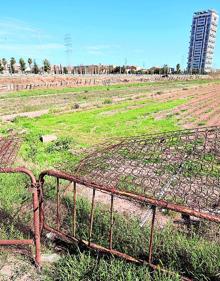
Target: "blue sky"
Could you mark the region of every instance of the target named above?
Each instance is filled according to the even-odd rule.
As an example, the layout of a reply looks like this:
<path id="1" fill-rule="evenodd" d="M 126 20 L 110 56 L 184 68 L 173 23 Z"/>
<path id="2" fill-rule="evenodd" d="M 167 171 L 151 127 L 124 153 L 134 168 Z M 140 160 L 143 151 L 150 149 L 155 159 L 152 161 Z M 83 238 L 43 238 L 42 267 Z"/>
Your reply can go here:
<path id="1" fill-rule="evenodd" d="M 60 63 L 65 64 L 67 60 L 64 44 L 64 37 L 67 32 L 71 34 L 73 46 L 70 61 L 74 64 L 90 64 L 94 63 L 115 64 L 124 64 L 127 58 L 127 64 L 150 66 L 168 64 L 172 66 L 178 63 L 185 67 L 187 58 L 191 22 L 193 13 L 198 10 L 215 9 L 220 13 L 220 0 L 141 0 L 137 1 L 131 0 L 111 0 L 107 1 L 101 0 L 77 0 L 39 0 L 35 1 L 27 0 L 8 0 L 1 2 L 0 35 L 0 57 L 10 58 L 11 56 L 28 58 L 30 56 L 40 62 L 47 57 L 53 63 Z M 214 63 L 214 67 L 220 68 L 220 29 L 218 33 Z"/>

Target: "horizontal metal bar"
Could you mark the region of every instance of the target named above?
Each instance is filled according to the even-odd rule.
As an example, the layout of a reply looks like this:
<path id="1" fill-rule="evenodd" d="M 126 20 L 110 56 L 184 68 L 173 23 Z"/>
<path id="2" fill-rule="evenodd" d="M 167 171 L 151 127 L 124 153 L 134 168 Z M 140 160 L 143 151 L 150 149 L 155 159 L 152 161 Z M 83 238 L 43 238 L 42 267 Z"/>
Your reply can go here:
<path id="1" fill-rule="evenodd" d="M 44 229 L 48 230 L 47 231 L 51 232 L 60 237 L 64 240 L 71 243 L 80 243 L 87 246 L 88 248 L 96 250 L 104 253 L 111 254 L 120 258 L 122 258 L 128 261 L 133 262 L 139 264 L 145 264 L 149 266 L 154 270 L 159 270 L 163 272 L 172 274 L 176 274 L 176 273 L 169 271 L 151 263 L 149 263 L 140 259 L 137 259 L 131 256 L 124 253 L 122 253 L 116 250 L 111 250 L 102 246 L 98 245 L 95 243 L 84 240 L 80 240 L 76 238 L 66 234 L 53 228 L 46 224 L 44 224 Z M 184 277 L 180 278 L 184 281 L 190 281 L 192 280 Z"/>
<path id="2" fill-rule="evenodd" d="M 0 240 L 0 246 L 3 245 L 30 245 L 34 244 L 34 241 L 31 239 L 25 239 L 21 240 Z"/>
<path id="3" fill-rule="evenodd" d="M 105 192 L 114 194 L 122 197 L 129 198 L 136 201 L 143 202 L 147 204 L 167 209 L 181 213 L 215 222 L 220 223 L 220 216 L 215 215 L 200 211 L 195 210 L 188 207 L 187 206 L 179 205 L 162 200 L 149 197 L 144 195 L 140 195 L 136 193 L 130 193 L 125 191 L 121 191 L 115 188 L 111 188 L 93 183 L 94 182 L 89 182 L 80 178 L 60 171 L 52 170 L 46 170 L 41 173 L 39 177 L 39 181 L 42 182 L 44 178 L 47 174 L 47 176 L 58 177 L 65 180 L 72 181 L 90 188 L 95 188 L 97 189 Z"/>
<path id="4" fill-rule="evenodd" d="M 65 234 L 62 232 L 55 229 L 51 227 L 45 223 L 44 222 L 43 229 L 44 229 L 57 235 L 58 237 L 59 235 L 62 239 L 67 240 L 71 242 L 75 242 L 79 243 L 77 242 L 81 241 L 76 238 L 72 236 Z"/>
<path id="5" fill-rule="evenodd" d="M 96 244 L 85 240 L 80 240 L 76 238 L 66 234 L 53 228 L 46 224 L 44 224 L 44 229 L 53 233 L 65 240 L 69 242 L 80 243 L 85 245 L 90 248 L 103 251 L 104 252 L 116 255 L 120 257 L 133 262 L 140 263 L 144 262 L 144 261 L 136 259 L 128 255 L 115 250 L 111 250 L 109 249 Z"/>
<path id="6" fill-rule="evenodd" d="M 6 168 L 1 168 L 0 166 L 0 173 L 22 173 L 28 175 L 31 180 L 32 184 L 36 184 L 36 181 L 35 177 L 31 171 L 23 167 L 19 167 L 13 168 L 10 167 Z"/>

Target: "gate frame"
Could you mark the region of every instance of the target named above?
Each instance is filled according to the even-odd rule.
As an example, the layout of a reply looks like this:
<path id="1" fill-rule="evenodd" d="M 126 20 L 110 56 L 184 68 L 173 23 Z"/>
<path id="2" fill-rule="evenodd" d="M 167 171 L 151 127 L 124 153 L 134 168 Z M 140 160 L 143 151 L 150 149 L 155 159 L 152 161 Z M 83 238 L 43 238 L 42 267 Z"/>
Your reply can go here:
<path id="1" fill-rule="evenodd" d="M 31 182 L 32 197 L 33 209 L 33 220 L 34 228 L 33 235 L 34 235 L 33 239 L 24 239 L 4 240 L 0 240 L 0 246 L 15 245 L 33 245 L 34 243 L 35 249 L 35 256 L 34 260 L 37 267 L 41 267 L 41 249 L 40 233 L 39 212 L 39 204 L 38 191 L 37 182 L 35 177 L 31 171 L 23 167 L 18 167 L 14 168 L 8 167 L 6 168 L 0 168 L 0 173 L 5 174 L 15 174 L 13 173 L 22 174 L 28 176 Z"/>
<path id="2" fill-rule="evenodd" d="M 53 233 L 57 236 L 69 242 L 76 243 L 80 243 L 92 249 L 98 250 L 98 251 L 114 255 L 129 261 L 137 263 L 143 263 L 149 265 L 154 270 L 160 270 L 166 272 L 168 271 L 152 263 L 153 255 L 154 226 L 155 224 L 156 211 L 157 207 L 171 210 L 183 214 L 207 220 L 213 222 L 220 223 L 220 216 L 215 215 L 191 209 L 191 208 L 181 205 L 170 203 L 166 201 L 153 198 L 133 193 L 122 191 L 104 186 L 98 185 L 92 182 L 89 182 L 70 174 L 55 170 L 44 170 L 39 176 L 39 197 L 40 225 L 41 232 L 45 230 Z M 116 250 L 112 249 L 112 225 L 110 222 L 109 248 L 104 247 L 90 241 L 92 231 L 93 217 L 94 206 L 95 190 L 98 190 L 107 193 L 112 196 L 114 195 L 150 205 L 152 208 L 152 219 L 151 223 L 148 259 L 146 261 L 138 259 Z M 76 209 L 76 184 L 81 184 L 88 188 L 93 189 L 92 205 L 90 217 L 89 236 L 90 234 L 89 241 L 78 239 L 75 236 Z M 73 199 L 74 204 L 73 213 L 73 236 L 60 231 L 60 219 L 59 206 L 60 208 L 59 183 L 60 179 L 68 181 L 73 184 L 74 189 L 73 190 L 74 194 Z M 45 223 L 44 202 L 44 198 L 43 189 L 46 175 L 57 179 L 57 194 L 56 199 L 57 203 L 56 218 L 57 229 L 51 227 Z M 182 280 L 192 280 L 182 276 Z M 113 208 L 111 202 L 111 217 Z"/>

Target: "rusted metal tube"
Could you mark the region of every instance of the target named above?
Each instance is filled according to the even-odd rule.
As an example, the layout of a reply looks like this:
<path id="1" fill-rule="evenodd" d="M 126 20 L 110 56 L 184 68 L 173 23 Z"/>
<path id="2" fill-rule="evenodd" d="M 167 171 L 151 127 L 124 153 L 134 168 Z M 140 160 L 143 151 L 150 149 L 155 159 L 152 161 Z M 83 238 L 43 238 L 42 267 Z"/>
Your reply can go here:
<path id="1" fill-rule="evenodd" d="M 21 173 L 26 175 L 30 178 L 31 182 L 31 185 L 33 189 L 32 197 L 33 203 L 33 212 L 34 228 L 34 232 L 35 252 L 35 262 L 37 266 L 40 266 L 41 264 L 41 255 L 40 250 L 41 246 L 40 237 L 40 231 L 39 212 L 39 205 L 38 196 L 37 183 L 35 177 L 32 172 L 27 169 L 23 167 L 12 168 L 8 167 L 10 168 L 0 168 L 0 173 Z M 7 244 L 7 239 L 6 242 L 6 246 Z"/>
<path id="2" fill-rule="evenodd" d="M 94 214 L 95 198 L 95 191 L 96 191 L 94 187 L 93 191 L 92 200 L 91 211 L 90 216 L 89 231 L 88 243 L 90 246 L 92 233 L 93 226 Z"/>
<path id="3" fill-rule="evenodd" d="M 156 211 L 156 207 L 154 206 L 152 206 L 152 215 L 151 230 L 150 236 L 149 247 L 149 259 L 148 261 L 151 265 L 152 261 L 152 257 L 153 245 L 153 241 L 154 227 L 155 223 Z"/>
<path id="4" fill-rule="evenodd" d="M 87 246 L 92 249 L 95 249 L 100 251 L 118 256 L 122 258 L 125 258 L 126 260 L 138 263 L 145 262 L 132 257 L 126 254 L 120 252 L 116 250 L 111 250 L 102 246 L 96 244 L 85 240 L 80 240 L 76 238 L 66 234 L 53 228 L 46 224 L 45 223 L 44 227 L 47 231 L 51 232 L 62 238 L 64 240 L 73 243 L 80 243 Z"/>
<path id="5" fill-rule="evenodd" d="M 40 227 L 40 232 L 44 231 L 43 230 L 44 220 L 44 208 L 43 193 L 42 187 L 44 183 L 44 181 L 42 182 L 38 182 L 38 188 L 39 204 L 39 211 Z"/>
<path id="6" fill-rule="evenodd" d="M 101 185 L 98 185 L 92 182 L 89 182 L 80 178 L 63 172 L 52 170 L 46 170 L 41 173 L 39 179 L 42 181 L 45 175 L 56 177 L 70 181 L 74 181 L 79 184 L 85 185 L 87 187 L 91 188 L 95 188 L 99 190 L 117 195 L 122 197 L 129 198 L 136 201 L 143 202 L 149 205 L 153 205 L 158 207 L 172 210 L 181 213 L 187 214 L 191 216 L 194 216 L 199 218 L 208 220 L 214 222 L 220 223 L 220 217 L 219 215 L 215 215 L 204 212 L 198 211 L 190 208 L 186 206 L 176 204 L 163 200 L 150 197 L 144 195 L 140 195 L 136 193 L 123 191 L 113 188 L 109 188 L 105 186 Z"/>
<path id="7" fill-rule="evenodd" d="M 62 232 L 57 230 L 52 227 L 51 228 L 48 224 L 44 223 L 44 229 L 55 234 L 65 240 L 72 242 L 76 242 L 78 243 L 80 241 L 82 240 L 79 240 L 76 238 L 67 234 L 65 234 Z"/>
<path id="8" fill-rule="evenodd" d="M 72 225 L 73 229 L 73 235 L 75 238 L 76 232 L 76 184 L 77 183 L 73 182 L 73 215 L 72 213 L 73 217 L 73 227 Z"/>
<path id="9" fill-rule="evenodd" d="M 113 231 L 113 227 L 114 219 L 113 212 L 114 196 L 115 195 L 111 194 L 111 200 L 110 215 L 110 224 L 109 239 L 109 249 L 112 250 L 112 243 Z"/>
<path id="10" fill-rule="evenodd" d="M 34 243 L 33 239 L 23 239 L 21 240 L 0 240 L 0 246 L 5 245 L 33 245 Z"/>
<path id="11" fill-rule="evenodd" d="M 0 173 L 22 173 L 28 176 L 30 179 L 32 183 L 32 184 L 36 184 L 36 180 L 35 177 L 32 172 L 24 167 L 20 167 L 14 168 L 8 167 L 6 168 L 0 168 Z"/>
<path id="12" fill-rule="evenodd" d="M 59 178 L 56 179 L 57 189 L 57 203 L 56 216 L 56 220 L 57 230 L 60 230 L 60 189 Z"/>
<path id="13" fill-rule="evenodd" d="M 116 250 L 111 250 L 102 246 L 98 245 L 95 243 L 89 242 L 85 240 L 80 240 L 76 238 L 59 231 L 45 224 L 44 227 L 46 230 L 53 233 L 65 241 L 72 243 L 79 243 L 83 245 L 85 245 L 91 249 L 93 249 L 101 252 L 104 253 L 110 254 L 126 260 L 130 262 L 133 262 L 139 264 L 145 264 L 149 266 L 154 270 L 159 270 L 163 272 L 171 274 L 175 274 L 175 273 L 162 268 L 159 266 L 152 264 L 149 263 L 143 260 L 134 258 L 134 257 L 128 255 L 120 252 Z M 184 277 L 180 278 L 184 281 L 190 281 L 192 280 Z"/>
<path id="14" fill-rule="evenodd" d="M 34 228 L 35 246 L 35 259 L 37 266 L 41 266 L 41 257 L 40 250 L 41 246 L 40 237 L 40 228 L 39 213 L 39 209 L 38 192 L 36 183 L 35 181 L 33 196 L 33 202 L 34 220 Z"/>
<path id="15" fill-rule="evenodd" d="M 148 265 L 154 270 L 159 270 L 163 272 L 174 274 L 174 272 L 171 272 L 158 266 L 140 259 L 137 259 L 126 254 L 118 251 L 111 248 L 106 248 L 102 246 L 95 243 L 91 242 L 92 230 L 94 216 L 95 196 L 95 192 L 96 188 L 94 184 L 88 185 L 84 185 L 93 189 L 92 203 L 90 216 L 89 233 L 89 237 L 88 241 L 78 239 L 75 237 L 62 232 L 55 229 L 46 224 L 45 221 L 43 226 L 45 230 L 49 231 L 55 234 L 61 238 L 65 241 L 73 243 L 77 243 L 82 244 L 92 249 L 106 253 L 112 254 L 119 257 L 132 262 L 139 263 L 143 263 Z M 140 199 L 136 194 L 132 194 L 119 191 L 115 190 L 107 190 L 102 187 L 96 187 L 98 189 L 111 194 L 113 200 L 113 195 L 117 195 L 123 197 L 128 197 L 137 201 L 146 202 L 150 201 L 151 199 L 140 196 Z M 153 230 L 154 228 L 156 211 L 156 207 L 157 206 L 153 205 L 153 211 L 152 224 L 150 240 L 149 251 L 149 261 L 152 261 Z M 61 178 L 68 181 L 78 179 L 67 174 L 61 172 Z M 59 172 L 55 171 L 50 171 L 47 175 L 56 177 L 59 176 Z M 39 178 L 39 181 L 43 183 L 45 174 L 42 173 Z M 191 280 L 182 276 L 181 280 L 189 281 Z M 112 201 L 111 207 L 113 215 L 113 203 Z M 80 181 L 75 181 L 82 184 L 84 184 Z M 41 184 L 41 188 L 43 192 L 43 187 Z"/>

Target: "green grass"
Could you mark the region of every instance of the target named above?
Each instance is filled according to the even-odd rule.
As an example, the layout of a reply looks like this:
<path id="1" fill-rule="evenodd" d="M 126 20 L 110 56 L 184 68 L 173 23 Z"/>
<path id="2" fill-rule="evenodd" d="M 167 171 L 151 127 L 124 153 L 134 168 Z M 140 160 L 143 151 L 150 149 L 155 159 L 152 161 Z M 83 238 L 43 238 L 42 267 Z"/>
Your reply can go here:
<path id="1" fill-rule="evenodd" d="M 219 280 L 220 256 L 220 245 L 216 242 L 211 242 L 198 235 L 196 229 L 192 228 L 191 232 L 187 233 L 168 224 L 161 229 L 156 229 L 153 254 L 154 262 L 170 270 L 200 281 L 205 280 Z M 145 266 L 139 266 L 122 261 L 116 258 L 111 258 L 86 250 L 68 247 L 69 251 L 69 255 L 65 256 L 48 272 L 49 280 L 73 280 L 75 275 L 76 280 L 111 280 L 109 279 L 103 279 L 109 272 L 109 276 L 114 280 L 180 280 L 177 274 L 167 276 L 166 274 L 157 273 L 150 279 L 149 268 Z M 138 258 L 147 259 L 150 231 L 149 226 L 141 227 L 137 218 L 123 216 L 114 212 L 113 248 Z M 109 209 L 98 203 L 95 208 L 92 241 L 108 247 L 109 225 Z M 88 224 L 91 205 L 88 201 L 82 198 L 78 198 L 77 203 L 77 223 L 76 236 L 81 239 L 88 239 Z M 66 230 L 71 229 L 71 214 L 72 206 L 71 199 L 66 198 L 63 202 L 69 212 L 65 217 L 63 226 Z M 91 279 L 88 279 L 88 273 Z M 138 279 L 131 279 L 136 277 Z"/>
<path id="2" fill-rule="evenodd" d="M 0 206 L 3 210 L 7 212 L 11 211 L 12 205 L 14 209 L 19 208 L 21 203 L 27 199 L 29 198 L 30 200 L 31 196 L 26 187 L 29 183 L 29 182 L 26 176 L 15 174 L 8 174 L 4 175 L 0 174 L 0 185 L 1 189 L 0 196 Z"/>
<path id="3" fill-rule="evenodd" d="M 55 88 L 47 89 L 43 89 L 25 90 L 9 93 L 0 95 L 0 99 L 7 98 L 24 97 L 48 95 L 60 94 L 69 93 L 87 93 L 93 91 L 111 91 L 120 89 L 121 90 L 136 87 L 134 88 L 139 87 L 140 88 L 145 87 L 149 88 L 153 86 L 160 87 L 164 87 L 166 88 L 173 87 L 171 88 L 188 86 L 201 85 L 211 83 L 220 83 L 219 79 L 208 80 L 210 79 L 201 79 L 201 80 L 179 81 L 150 82 L 140 83 L 120 84 L 105 86 L 94 86 L 72 87 L 68 87 L 60 89 L 53 89 Z"/>
<path id="4" fill-rule="evenodd" d="M 8 128 L 17 131 L 26 130 L 22 147 L 19 155 L 25 165 L 33 170 L 36 175 L 43 169 L 56 167 L 59 163 L 62 167 L 74 167 L 84 155 L 83 148 L 88 148 L 109 138 L 120 137 L 142 134 L 175 130 L 179 128 L 175 115 L 161 119 L 156 119 L 154 114 L 167 110 L 172 109 L 188 101 L 183 99 L 165 102 L 156 102 L 144 96 L 144 100 L 137 100 L 133 98 L 117 103 L 104 102 L 107 98 L 111 100 L 113 96 L 103 95 L 109 87 L 109 95 L 113 94 L 119 90 L 134 92 L 142 89 L 144 93 L 152 91 L 161 91 L 168 89 L 202 85 L 210 83 L 210 79 L 201 81 L 167 82 L 102 86 L 24 91 L 2 95 L 0 99 L 18 98 L 23 104 L 26 97 L 34 97 L 51 95 L 61 95 L 65 93 L 74 93 L 79 94 L 79 99 L 88 100 L 87 94 L 93 92 L 90 101 L 101 99 L 101 107 L 84 111 L 80 109 L 75 112 L 60 114 L 52 113 L 34 119 L 24 118 L 18 118 L 11 124 L 0 123 L 0 133 L 8 134 Z M 167 227 L 156 233 L 155 249 L 155 262 L 163 262 L 165 267 L 185 274 L 197 280 L 219 280 L 220 254 L 219 244 L 207 240 L 195 234 L 188 237 L 183 233 L 177 231 L 171 227 Z M 45 280 L 159 280 L 157 281 L 179 280 L 178 276 L 167 276 L 161 273 L 156 273 L 151 276 L 148 268 L 128 263 L 115 258 L 100 257 L 91 252 L 77 250 L 65 257 L 45 274 Z M 149 233 L 149 228 L 140 228 L 139 221 L 116 215 L 116 226 L 114 231 L 115 239 L 114 247 L 133 255 L 146 255 Z M 27 182 L 25 177 L 15 176 L 0 176 L 0 183 L 1 190 L 0 197 L 0 208 L 17 219 L 16 213 L 25 200 L 30 200 L 30 196 L 25 189 Z M 93 240 L 107 245 L 108 232 L 107 223 L 109 219 L 107 212 L 101 205 L 96 211 Z M 89 203 L 84 201 L 78 201 L 79 206 L 77 215 L 78 221 L 78 235 L 83 238 L 89 233 L 85 225 L 85 220 L 88 220 Z M 16 228 L 16 224 L 3 219 L 0 233 L 1 237 L 23 237 L 22 233 Z M 59 137 L 56 142 L 49 144 L 40 143 L 39 137 L 43 134 L 55 134 Z M 31 214 L 22 214 L 24 220 L 28 220 Z M 70 224 L 69 218 L 66 216 L 66 225 Z M 215 80 L 211 83 L 219 83 L 219 80 Z M 67 199 L 66 204 L 71 205 Z"/>
<path id="5" fill-rule="evenodd" d="M 32 132 L 41 132 L 58 134 L 58 136 L 65 136 L 72 137 L 76 142 L 85 145 L 94 144 L 98 139 L 102 139 L 106 137 L 125 136 L 135 134 L 150 133 L 156 131 L 167 131 L 176 129 L 175 119 L 171 118 L 158 120 L 154 119 L 153 114 L 165 110 L 171 109 L 182 104 L 187 100 L 182 99 L 162 103 L 148 100 L 137 102 L 128 102 L 115 105 L 107 106 L 97 109 L 57 115 L 49 114 L 36 119 L 18 118 L 15 123 L 18 126 L 29 129 Z"/>
<path id="6" fill-rule="evenodd" d="M 159 272 L 150 273 L 149 268 L 127 263 L 121 260 L 117 259 L 113 257 L 110 259 L 106 259 L 95 256 L 88 253 L 80 253 L 73 255 L 68 255 L 64 258 L 50 271 L 46 272 L 45 281 L 73 281 L 71 280 L 78 281 L 117 281 L 153 281 L 180 281 L 180 278 L 178 274 L 170 275 L 172 274 L 166 274 Z"/>
<path id="7" fill-rule="evenodd" d="M 156 132 L 167 131 L 178 129 L 175 117 L 157 120 L 154 118 L 154 114 L 161 111 L 174 108 L 187 101 L 183 99 L 176 100 L 165 102 L 156 102 L 151 100 L 137 101 L 129 101 L 116 104 L 106 105 L 101 108 L 84 111 L 73 112 L 66 114 L 49 114 L 35 119 L 25 118 L 17 118 L 10 126 L 17 130 L 21 130 L 25 129 L 27 131 L 20 155 L 23 159 L 29 163 L 33 162 L 41 168 L 53 167 L 57 163 L 69 162 L 73 166 L 83 156 L 79 153 L 81 148 L 88 148 L 109 138 L 116 137 L 121 137 L 139 134 L 143 134 Z M 51 149 L 51 144 L 44 144 L 39 141 L 40 136 L 47 134 L 54 134 L 58 136 L 58 142 L 52 143 L 53 149 Z M 68 148 L 59 145 L 59 142 L 68 140 L 69 144 Z M 0 131 L 6 133 L 9 126 L 5 125 L 7 126 Z M 69 153 L 69 149 L 77 153 Z"/>

